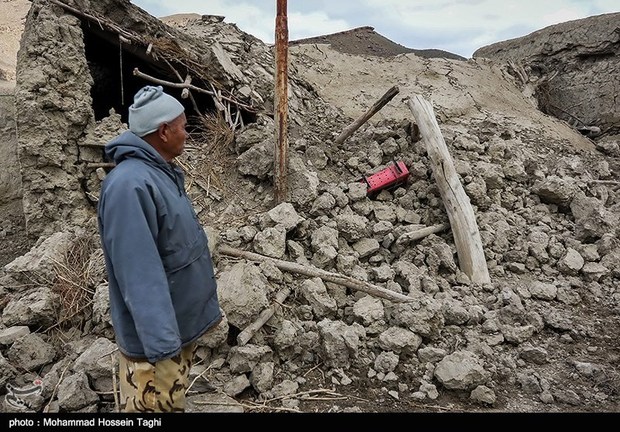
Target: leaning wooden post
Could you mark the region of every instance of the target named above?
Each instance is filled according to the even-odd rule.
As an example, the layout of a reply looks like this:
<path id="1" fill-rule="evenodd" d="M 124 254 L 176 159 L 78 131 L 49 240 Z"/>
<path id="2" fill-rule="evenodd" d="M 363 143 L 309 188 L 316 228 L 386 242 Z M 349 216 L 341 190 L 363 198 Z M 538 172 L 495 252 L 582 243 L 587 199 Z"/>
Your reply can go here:
<path id="1" fill-rule="evenodd" d="M 472 282 L 483 283 L 490 283 L 490 277 L 475 216 L 468 197 L 464 190 L 454 167 L 453 162 L 442 135 L 431 104 L 420 96 L 416 95 L 408 101 L 409 107 L 414 116 L 419 128 L 421 137 L 425 141 L 434 177 L 438 185 L 441 196 L 449 218 L 457 252 L 461 270 L 468 275 Z"/>
<path id="2" fill-rule="evenodd" d="M 276 135 L 274 169 L 274 196 L 276 204 L 279 204 L 286 200 L 287 192 L 288 156 L 287 120 L 288 112 L 288 39 L 287 8 L 287 0 L 277 0 L 277 11 L 275 33 L 275 55 L 276 67 L 275 90 L 275 121 Z"/>
<path id="3" fill-rule="evenodd" d="M 342 143 L 375 114 L 392 99 L 398 94 L 399 90 L 398 86 L 393 86 L 365 113 L 355 121 L 345 128 L 335 140 L 336 145 Z"/>

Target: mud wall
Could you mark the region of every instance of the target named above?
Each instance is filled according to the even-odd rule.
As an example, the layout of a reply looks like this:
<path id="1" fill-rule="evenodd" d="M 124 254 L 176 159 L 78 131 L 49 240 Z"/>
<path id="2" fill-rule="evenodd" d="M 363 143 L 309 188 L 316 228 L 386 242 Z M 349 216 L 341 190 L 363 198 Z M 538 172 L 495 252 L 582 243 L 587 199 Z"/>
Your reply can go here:
<path id="1" fill-rule="evenodd" d="M 19 114 L 17 118 L 17 144 L 23 188 L 23 206 L 28 236 L 35 237 L 50 234 L 66 226 L 69 221 L 80 224 L 93 216 L 94 209 L 87 201 L 79 183 L 79 152 L 78 142 L 88 125 L 94 122 L 90 92 L 92 81 L 84 52 L 83 33 L 78 19 L 59 8 L 35 2 L 28 14 L 17 60 L 16 110 Z"/>

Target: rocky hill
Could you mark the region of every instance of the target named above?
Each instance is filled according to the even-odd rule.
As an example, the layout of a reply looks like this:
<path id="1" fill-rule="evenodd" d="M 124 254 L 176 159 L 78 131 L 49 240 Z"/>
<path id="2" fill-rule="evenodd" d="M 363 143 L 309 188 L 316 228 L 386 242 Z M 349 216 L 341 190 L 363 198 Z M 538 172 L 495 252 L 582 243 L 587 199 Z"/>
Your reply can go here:
<path id="1" fill-rule="evenodd" d="M 611 13 L 589 18 L 577 20 L 548 27 L 523 37 L 496 43 L 474 51 L 473 58 L 483 57 L 511 64 L 517 67 L 511 71 L 522 87 L 534 87 L 540 109 L 575 126 L 590 136 L 607 135 L 617 135 L 620 131 L 620 116 L 618 112 L 617 89 L 620 82 L 620 74 L 617 69 L 617 57 L 620 50 L 620 34 L 618 30 L 619 13 Z"/>
<path id="2" fill-rule="evenodd" d="M 103 157 L 100 146 L 126 127 L 125 103 L 132 90 L 154 78 L 177 83 L 190 74 L 194 85 L 212 92 L 209 97 L 193 90 L 194 101 L 184 100 L 195 126 L 180 164 L 187 172 L 187 187 L 215 252 L 219 295 L 226 320 L 201 341 L 189 395 L 191 412 L 620 412 L 619 342 L 620 318 L 619 159 L 617 123 L 611 116 L 574 114 L 557 86 L 552 103 L 544 105 L 553 83 L 609 69 L 609 83 L 617 78 L 617 32 L 584 35 L 572 22 L 534 33 L 534 41 L 557 36 L 551 51 L 543 55 L 528 43 L 510 42 L 520 54 L 493 60 L 499 51 L 483 48 L 469 61 L 439 52 L 427 56 L 394 44 L 367 27 L 290 45 L 289 189 L 285 203 L 273 200 L 274 109 L 273 104 L 274 49 L 215 16 L 186 15 L 157 19 L 121 0 L 83 1 L 32 2 L 16 62 L 15 89 L 2 99 L 15 118 L 1 126 L 11 138 L 2 150 L 15 161 L 5 169 L 21 182 L 1 197 L 4 206 L 18 201 L 20 213 L 3 230 L 4 269 L 1 275 L 0 386 L 5 411 L 58 412 L 106 412 L 115 411 L 115 347 L 107 303 L 107 283 L 94 221 L 99 182 L 112 167 Z M 409 103 L 417 95 L 430 102 L 449 156 L 443 163 L 453 167 L 474 214 L 491 282 L 478 282 L 464 271 L 441 187 L 436 163 L 429 155 L 431 136 L 423 135 Z M 395 162 L 403 161 L 410 173 L 405 183 L 369 197 L 363 178 Z M 342 142 L 337 137 L 394 86 L 398 94 Z M 554 105 L 583 121 L 577 124 L 542 107 Z M 562 64 L 560 54 L 578 42 L 579 55 Z M 617 98 L 608 99 L 603 109 L 617 112 Z M 605 50 L 615 54 L 600 56 L 603 34 L 609 34 Z M 20 248 L 4 247 L 13 238 L 25 239 Z M 33 389 L 17 403 L 14 389 Z M 593 29 L 607 16 L 587 18 Z M 359 50 L 361 36 L 368 51 Z M 570 100 L 584 95 L 573 91 Z"/>

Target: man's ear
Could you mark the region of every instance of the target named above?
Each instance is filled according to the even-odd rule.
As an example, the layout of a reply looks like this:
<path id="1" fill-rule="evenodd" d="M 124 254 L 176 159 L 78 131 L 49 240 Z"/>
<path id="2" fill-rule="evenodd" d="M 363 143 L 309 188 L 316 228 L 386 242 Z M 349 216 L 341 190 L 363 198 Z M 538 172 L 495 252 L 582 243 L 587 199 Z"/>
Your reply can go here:
<path id="1" fill-rule="evenodd" d="M 157 130 L 158 136 L 162 141 L 166 142 L 167 140 L 166 132 L 168 127 L 168 124 L 166 123 L 162 123 L 158 128 Z"/>

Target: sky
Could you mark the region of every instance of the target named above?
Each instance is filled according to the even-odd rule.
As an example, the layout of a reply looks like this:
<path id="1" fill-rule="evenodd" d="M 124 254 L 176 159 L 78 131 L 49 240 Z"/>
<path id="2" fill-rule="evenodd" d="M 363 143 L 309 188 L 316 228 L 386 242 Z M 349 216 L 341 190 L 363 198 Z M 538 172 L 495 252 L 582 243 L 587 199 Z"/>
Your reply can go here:
<path id="1" fill-rule="evenodd" d="M 475 50 L 489 44 L 527 35 L 550 25 L 606 13 L 620 12 L 620 0 L 288 0 L 286 6 L 289 40 L 325 35 L 364 26 L 373 27 L 377 33 L 405 47 L 415 49 L 441 49 L 470 59 Z M 185 0 L 181 1 L 157 0 L 132 0 L 133 3 L 155 17 L 160 17 L 181 13 L 194 13 L 202 15 L 222 15 L 226 23 L 235 23 L 239 29 L 260 39 L 267 44 L 274 44 L 275 22 L 277 0 Z"/>

